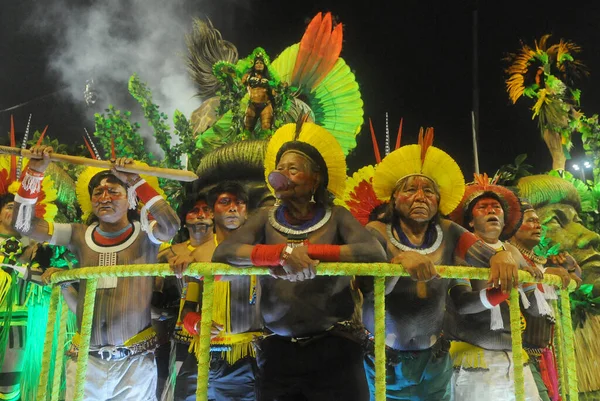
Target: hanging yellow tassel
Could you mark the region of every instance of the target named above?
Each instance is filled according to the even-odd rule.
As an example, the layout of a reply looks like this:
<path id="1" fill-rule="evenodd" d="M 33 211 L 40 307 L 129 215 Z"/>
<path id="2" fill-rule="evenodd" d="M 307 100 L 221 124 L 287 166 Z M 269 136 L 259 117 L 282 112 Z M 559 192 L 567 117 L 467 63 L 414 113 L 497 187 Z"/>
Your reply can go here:
<path id="1" fill-rule="evenodd" d="M 0 269 L 0 305 L 3 305 L 12 283 L 12 279 L 11 275 Z M 0 308 L 0 309 L 4 309 L 5 308 Z"/>

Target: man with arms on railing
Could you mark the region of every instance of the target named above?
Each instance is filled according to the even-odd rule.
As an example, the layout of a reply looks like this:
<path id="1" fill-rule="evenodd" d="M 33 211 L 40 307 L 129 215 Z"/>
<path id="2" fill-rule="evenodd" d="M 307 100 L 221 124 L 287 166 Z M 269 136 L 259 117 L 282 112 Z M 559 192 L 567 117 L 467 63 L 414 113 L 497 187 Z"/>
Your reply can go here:
<path id="1" fill-rule="evenodd" d="M 18 231 L 39 241 L 48 241 L 52 244 L 68 246 L 76 255 L 81 267 L 156 263 L 159 245 L 173 237 L 179 228 L 179 218 L 156 189 L 137 174 L 120 172 L 116 170 L 132 161 L 122 158 L 115 161 L 115 168 L 109 171 L 89 167 L 80 174 L 77 183 L 77 195 L 85 220 L 89 217 L 89 224 L 53 224 L 36 218 L 32 219 L 28 209 L 36 203 L 38 196 L 36 186 L 24 180 L 15 206 L 19 211 L 13 215 L 13 223 Z M 117 398 L 121 400 L 155 400 L 157 374 L 153 351 L 157 338 L 151 327 L 151 301 L 154 277 L 101 277 L 98 281 L 93 319 L 84 395 L 84 399 L 108 400 Z M 32 181 L 40 179 L 49 164 L 52 147 L 36 146 L 30 151 L 40 159 L 31 159 L 28 171 Z M 67 401 L 74 398 L 78 335 L 75 335 L 69 355 L 73 357 L 67 361 Z M 81 325 L 86 284 L 85 280 L 80 283 L 77 306 L 78 325 Z M 128 210 L 135 207 L 137 198 L 144 203 L 140 224 Z M 147 212 L 152 214 L 154 220 L 148 221 Z M 157 180 L 148 180 L 157 186 Z"/>
<path id="2" fill-rule="evenodd" d="M 514 371 L 508 300 L 509 292 L 489 288 L 488 283 L 482 280 L 460 280 L 451 286 L 450 295 L 454 302 L 449 303 L 445 329 L 449 336 L 453 340 L 450 352 L 455 369 L 452 378 L 453 399 L 457 401 L 472 401 L 484 399 L 507 400 L 515 400 Z M 475 175 L 475 184 L 467 186 L 463 199 L 450 216 L 454 221 L 473 231 L 489 248 L 499 252 L 506 251 L 511 253 L 522 269 L 529 272 L 538 278 L 542 278 L 542 272 L 534 266 L 529 266 L 515 247 L 500 240 L 510 238 L 521 222 L 522 216 L 519 198 L 509 189 L 491 183 L 487 175 Z M 525 400 L 536 401 L 540 398 L 529 366 L 524 366 L 525 392 Z M 481 301 L 466 304 L 457 302 L 461 298 L 479 296 Z M 524 308 L 531 307 L 524 293 L 520 290 Z M 521 314 L 522 324 L 524 320 Z"/>
<path id="3" fill-rule="evenodd" d="M 226 400 L 255 401 L 255 376 L 256 364 L 252 342 L 259 333 L 261 326 L 256 303 L 256 276 L 227 276 L 215 283 L 212 332 L 208 395 L 209 400 Z M 225 181 L 212 188 L 208 193 L 207 200 L 214 216 L 214 238 L 196 250 L 193 261 L 179 258 L 172 259 L 170 263 L 177 275 L 181 275 L 190 262 L 210 262 L 217 245 L 227 239 L 246 222 L 248 195 L 242 184 L 232 181 Z M 196 399 L 198 370 L 199 330 L 202 316 L 198 312 L 201 306 L 202 282 L 193 278 L 189 285 L 185 304 L 181 313 L 184 329 L 193 335 L 192 350 L 185 360 L 176 380 L 175 401 L 190 401 Z"/>
<path id="4" fill-rule="evenodd" d="M 214 232 L 213 213 L 207 202 L 205 193 L 200 193 L 191 199 L 187 198 L 181 206 L 180 218 L 182 217 L 185 222 L 184 229 L 188 236 L 187 240 L 161 249 L 158 255 L 159 264 L 171 262 L 179 265 L 186 260 L 193 261 L 195 255 L 201 255 L 204 248 L 214 243 Z M 191 278 L 187 276 L 181 277 L 179 273 L 177 277 L 173 276 L 156 278 L 162 281 L 161 296 L 168 300 L 170 291 L 175 287 L 180 296 L 180 301 L 174 329 L 171 340 L 170 356 L 168 365 L 169 369 L 164 389 L 161 396 L 161 400 L 166 401 L 172 400 L 175 384 L 175 378 L 187 356 L 192 336 L 183 326 L 183 320 L 182 312 L 186 299 L 188 284 Z"/>
<path id="5" fill-rule="evenodd" d="M 526 327 L 523 333 L 523 347 L 529 356 L 531 370 L 535 379 L 540 397 L 544 401 L 557 401 L 560 397 L 558 385 L 558 377 L 554 354 L 551 348 L 555 320 L 554 311 L 547 301 L 557 299 L 557 294 L 551 285 L 539 283 L 524 284 L 524 290 L 531 302 L 531 307 L 523 311 L 526 322 Z M 567 287 L 572 279 L 581 284 L 581 269 L 573 257 L 567 253 L 562 253 L 550 256 L 549 259 L 536 253 L 534 249 L 541 241 L 542 228 L 539 217 L 531 204 L 521 198 L 521 205 L 523 212 L 523 221 L 518 230 L 508 242 L 515 246 L 529 265 L 535 266 L 546 274 L 552 274 L 560 276 L 563 282 L 563 288 Z"/>
<path id="6" fill-rule="evenodd" d="M 317 275 L 319 262 L 385 262 L 385 253 L 378 243 L 345 208 L 332 206 L 331 194 L 339 196 L 343 191 L 346 175 L 345 159 L 340 146 L 332 135 L 323 128 L 300 120 L 297 124 L 288 124 L 280 128 L 271 138 L 265 158 L 265 172 L 280 204 L 259 210 L 241 229 L 217 248 L 212 261 L 229 263 L 238 266 L 266 266 L 271 268 L 271 276 L 260 276 L 259 306 L 266 328 L 265 337 L 257 342 L 257 360 L 259 371 L 258 400 L 286 400 L 290 399 L 363 401 L 369 398 L 362 360 L 362 348 L 359 337 L 364 331 L 361 325 L 350 321 L 356 306 L 350 285 L 352 277 L 329 277 Z"/>
<path id="7" fill-rule="evenodd" d="M 452 365 L 448 354 L 449 342 L 442 335 L 447 290 L 454 280 L 439 279 L 435 265 L 455 265 L 458 260 L 464 260 L 472 266 L 490 267 L 490 281 L 497 287 L 499 283 L 507 290 L 517 282 L 517 268 L 512 256 L 504 252 L 498 253 L 487 247 L 472 234 L 456 224 L 439 216 L 447 214 L 458 204 L 464 191 L 464 178 L 456 162 L 447 154 L 438 148 L 431 146 L 433 139 L 433 129 L 429 128 L 425 136 L 422 129 L 419 135 L 419 144 L 403 146 L 391 153 L 377 166 L 372 185 L 380 199 L 391 199 L 386 213 L 380 221 L 372 221 L 367 226 L 386 245 L 389 261 L 402 265 L 411 277 L 387 277 L 386 282 L 386 392 L 388 399 L 411 400 L 450 400 Z M 367 278 L 361 278 L 360 286 L 365 296 L 363 319 L 368 330 L 374 334 L 374 306 L 372 286 Z M 373 399 L 375 383 L 375 357 L 372 347 L 365 359 L 365 365 Z M 478 298 L 463 300 L 463 302 L 480 302 Z"/>

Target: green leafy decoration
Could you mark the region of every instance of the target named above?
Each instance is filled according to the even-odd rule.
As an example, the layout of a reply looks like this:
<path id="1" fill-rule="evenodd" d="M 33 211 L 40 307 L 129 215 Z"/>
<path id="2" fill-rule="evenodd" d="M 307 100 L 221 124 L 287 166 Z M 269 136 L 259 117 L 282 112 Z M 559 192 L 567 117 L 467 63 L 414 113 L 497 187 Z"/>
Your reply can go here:
<path id="1" fill-rule="evenodd" d="M 600 297 L 594 297 L 593 292 L 594 284 L 583 284 L 575 291 L 570 294 L 571 304 L 571 313 L 573 328 L 583 327 L 588 315 L 600 315 Z"/>
<path id="2" fill-rule="evenodd" d="M 547 235 L 547 227 L 542 224 L 542 229 L 541 238 L 539 244 L 534 247 L 533 250 L 536 255 L 546 258 L 550 256 L 558 255 L 560 252 L 560 245 L 559 243 L 552 245 L 551 240 Z"/>
<path id="3" fill-rule="evenodd" d="M 501 166 L 494 176 L 498 178 L 498 185 L 509 186 L 516 185 L 516 183 L 520 178 L 531 175 L 530 169 L 534 167 L 524 162 L 528 156 L 525 154 L 519 154 L 515 159 L 514 164 L 508 164 Z"/>

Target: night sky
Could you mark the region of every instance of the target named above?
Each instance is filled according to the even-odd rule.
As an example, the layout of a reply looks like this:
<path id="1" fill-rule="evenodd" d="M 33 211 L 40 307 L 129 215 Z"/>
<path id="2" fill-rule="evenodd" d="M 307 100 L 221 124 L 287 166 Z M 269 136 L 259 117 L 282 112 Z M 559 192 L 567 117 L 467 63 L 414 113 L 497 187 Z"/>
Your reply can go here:
<path id="1" fill-rule="evenodd" d="M 361 87 L 365 108 L 365 122 L 355 151 L 348 159 L 350 171 L 374 162 L 366 118 L 371 117 L 380 138 L 379 145 L 382 150 L 386 110 L 390 116 L 390 128 L 394 141 L 399 119 L 404 116 L 404 144 L 415 143 L 419 126 L 434 126 L 436 135 L 434 144 L 456 158 L 468 181 L 473 171 L 470 111 L 472 107 L 472 28 L 474 1 L 369 1 L 357 6 L 348 1 L 319 1 L 289 2 L 278 0 L 243 1 L 215 0 L 211 2 L 181 1 L 182 12 L 190 16 L 208 16 L 226 39 L 237 45 L 241 57 L 245 57 L 254 47 L 263 46 L 272 59 L 286 47 L 300 40 L 307 22 L 319 11 L 331 11 L 344 25 L 344 44 L 342 56 L 354 71 Z M 493 174 L 500 165 L 512 162 L 519 153 L 527 153 L 537 173 L 548 170 L 551 165 L 550 158 L 526 104 L 511 105 L 505 91 L 504 58 L 507 52 L 517 51 L 521 39 L 529 43 L 546 33 L 552 33 L 555 39 L 566 38 L 584 47 L 580 57 L 590 69 L 592 75 L 579 85 L 582 90 L 582 110 L 589 115 L 600 112 L 600 30 L 597 26 L 600 6 L 597 2 L 582 3 L 564 2 L 560 9 L 538 2 L 521 2 L 518 6 L 505 2 L 482 1 L 478 6 L 479 40 L 480 130 L 480 170 Z M 43 17 L 46 2 L 5 0 L 0 7 L 1 28 L 2 79 L 0 83 L 0 110 L 51 93 L 64 87 L 55 73 L 48 71 L 48 63 L 62 44 L 54 35 L 36 33 L 31 24 Z M 12 111 L 21 132 L 29 113 L 33 113 L 33 129 L 42 129 L 45 124 L 50 124 L 49 134 L 65 142 L 80 141 L 83 128 L 93 129 L 90 117 L 95 110 L 83 108 L 83 96 L 78 104 L 61 92 Z M 0 114 L 0 133 L 9 132 L 9 111 Z M 575 138 L 575 157 L 581 153 L 581 142 Z M 155 48 L 167 57 L 170 49 Z M 84 82 L 76 82 L 80 86 L 83 93 Z"/>

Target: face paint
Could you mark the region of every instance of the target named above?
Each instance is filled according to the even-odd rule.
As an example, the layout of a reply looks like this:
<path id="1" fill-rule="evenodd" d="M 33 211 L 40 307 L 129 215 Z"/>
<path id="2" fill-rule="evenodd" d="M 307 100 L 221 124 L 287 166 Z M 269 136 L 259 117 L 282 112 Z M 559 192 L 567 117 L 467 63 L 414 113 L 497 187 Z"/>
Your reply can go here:
<path id="1" fill-rule="evenodd" d="M 194 233 L 206 233 L 213 225 L 213 214 L 211 210 L 207 204 L 205 200 L 199 200 L 194 206 L 186 215 L 186 227 Z"/>
<path id="2" fill-rule="evenodd" d="M 429 221 L 437 214 L 439 203 L 439 197 L 436 191 L 434 183 L 426 177 L 420 176 L 409 177 L 406 181 L 400 188 L 396 190 L 394 202 L 395 206 L 401 217 L 421 222 Z"/>
<path id="3" fill-rule="evenodd" d="M 226 192 L 218 196 L 214 206 L 214 220 L 216 225 L 232 230 L 239 228 L 246 221 L 247 215 L 247 207 L 246 202 L 240 199 L 234 194 Z"/>
<path id="4" fill-rule="evenodd" d="M 469 224 L 473 229 L 474 233 L 481 238 L 485 238 L 486 240 L 495 242 L 498 241 L 504 227 L 504 211 L 500 202 L 493 198 L 487 198 L 483 197 L 477 201 L 472 210 L 472 220 Z"/>
<path id="5" fill-rule="evenodd" d="M 538 216 L 534 210 L 527 210 L 524 214 L 522 223 L 519 229 L 514 236 L 514 240 L 528 249 L 533 249 L 533 247 L 539 244 L 541 237 L 541 227 L 540 220 Z"/>
<path id="6" fill-rule="evenodd" d="M 102 221 L 111 222 L 116 222 L 126 215 L 129 208 L 129 204 L 126 189 L 120 184 L 108 182 L 108 178 L 104 178 L 97 187 L 92 190 L 91 201 L 94 214 Z"/>

